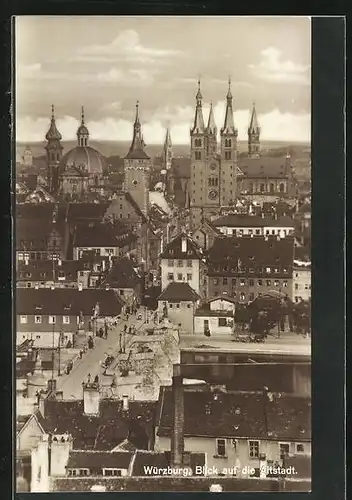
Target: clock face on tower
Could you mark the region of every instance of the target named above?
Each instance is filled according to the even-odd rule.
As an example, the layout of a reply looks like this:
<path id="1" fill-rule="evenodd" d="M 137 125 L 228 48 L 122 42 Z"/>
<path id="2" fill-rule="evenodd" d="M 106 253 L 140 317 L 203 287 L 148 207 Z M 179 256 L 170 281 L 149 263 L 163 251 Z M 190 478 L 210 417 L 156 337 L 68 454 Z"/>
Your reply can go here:
<path id="1" fill-rule="evenodd" d="M 133 186 L 137 186 L 138 185 L 138 181 L 137 180 L 133 180 L 132 183 Z"/>
<path id="2" fill-rule="evenodd" d="M 216 197 L 217 199 L 218 194 L 219 193 L 215 190 L 211 190 L 209 193 L 209 199 L 214 200 Z"/>

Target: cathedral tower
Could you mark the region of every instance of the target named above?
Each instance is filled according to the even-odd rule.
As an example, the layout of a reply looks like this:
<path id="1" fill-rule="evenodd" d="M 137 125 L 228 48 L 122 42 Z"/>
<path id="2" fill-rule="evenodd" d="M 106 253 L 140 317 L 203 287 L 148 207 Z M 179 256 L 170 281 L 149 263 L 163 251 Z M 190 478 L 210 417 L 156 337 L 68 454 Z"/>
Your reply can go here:
<path id="1" fill-rule="evenodd" d="M 206 127 L 207 143 L 207 152 L 208 156 L 209 156 L 216 153 L 217 151 L 217 128 L 215 122 L 212 103 L 211 103 L 209 115 L 207 129 Z"/>
<path id="2" fill-rule="evenodd" d="M 85 124 L 84 109 L 82 105 L 81 112 L 81 123 L 77 131 L 77 136 L 78 146 L 81 147 L 87 147 L 89 142 L 89 132 Z"/>
<path id="3" fill-rule="evenodd" d="M 232 205 L 236 198 L 236 185 L 237 163 L 237 140 L 238 132 L 234 123 L 233 108 L 232 103 L 233 99 L 231 89 L 231 80 L 229 80 L 229 86 L 226 101 L 226 108 L 224 124 L 220 132 L 221 142 L 221 171 L 220 175 L 221 181 L 220 206 L 228 206 Z"/>
<path id="4" fill-rule="evenodd" d="M 124 184 L 124 188 L 133 198 L 143 213 L 147 216 L 149 205 L 149 181 L 151 162 L 149 157 L 144 150 L 145 145 L 142 134 L 139 116 L 139 104 L 137 100 L 136 109 L 136 114 L 133 129 L 133 139 L 129 151 L 124 159 L 124 171 L 125 175 Z"/>
<path id="5" fill-rule="evenodd" d="M 198 81 L 198 90 L 196 96 L 196 106 L 193 126 L 190 131 L 191 143 L 191 183 L 189 193 L 190 198 L 191 220 L 192 226 L 196 226 L 201 219 L 202 209 L 205 203 L 206 177 L 204 169 L 207 154 L 206 153 L 206 130 L 204 124 L 202 105 L 202 96 L 200 88 L 200 81 Z"/>
<path id="6" fill-rule="evenodd" d="M 259 156 L 260 152 L 260 126 L 259 128 L 256 112 L 255 103 L 253 103 L 253 107 L 252 111 L 251 118 L 248 130 L 248 157 L 255 157 Z"/>
<path id="7" fill-rule="evenodd" d="M 47 141 L 45 148 L 47 157 L 47 172 L 49 192 L 54 193 L 58 191 L 59 185 L 59 164 L 61 160 L 63 147 L 62 148 L 61 141 L 62 137 L 56 126 L 54 105 L 52 105 L 52 111 L 51 122 L 50 127 L 45 137 Z"/>

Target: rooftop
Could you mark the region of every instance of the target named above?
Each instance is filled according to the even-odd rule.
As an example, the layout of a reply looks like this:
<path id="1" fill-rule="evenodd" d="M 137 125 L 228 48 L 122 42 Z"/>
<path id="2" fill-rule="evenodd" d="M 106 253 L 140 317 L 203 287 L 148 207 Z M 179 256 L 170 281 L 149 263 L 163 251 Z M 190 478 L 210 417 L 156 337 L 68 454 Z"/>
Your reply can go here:
<path id="1" fill-rule="evenodd" d="M 128 228 L 119 221 L 113 224 L 115 225 L 110 224 L 96 223 L 85 224 L 81 223 L 76 226 L 73 245 L 75 247 L 122 247 L 135 239 Z"/>
<path id="2" fill-rule="evenodd" d="M 182 233 L 177 236 L 169 243 L 166 246 L 163 252 L 161 253 L 160 258 L 165 259 L 185 259 L 190 260 L 195 259 L 200 260 L 202 257 L 202 250 L 192 238 L 186 234 Z"/>
<path id="3" fill-rule="evenodd" d="M 267 216 L 261 217 L 256 215 L 234 214 L 230 214 L 228 215 L 212 221 L 212 224 L 217 227 L 285 227 L 294 228 L 294 223 L 293 219 L 287 216 L 283 216 L 276 218 Z"/>
<path id="4" fill-rule="evenodd" d="M 77 315 L 82 314 L 86 316 L 91 316 L 95 307 L 99 302 L 99 314 L 102 316 L 115 316 L 121 313 L 121 304 L 120 300 L 113 290 L 97 289 L 88 289 L 58 288 L 54 289 L 40 288 L 18 288 L 16 291 L 16 311 L 17 315 Z"/>
<path id="5" fill-rule="evenodd" d="M 158 298 L 159 301 L 177 302 L 184 301 L 189 301 L 196 302 L 199 298 L 198 294 L 192 289 L 188 283 L 176 282 L 171 282 L 165 289 Z"/>
<path id="6" fill-rule="evenodd" d="M 196 437 L 208 437 L 249 438 L 295 441 L 299 440 L 306 441 L 311 439 L 311 399 L 279 393 L 272 395 L 272 399 L 262 392 L 244 392 L 240 391 L 226 392 L 212 391 L 208 389 L 189 389 L 185 386 L 184 393 L 185 436 Z M 161 387 L 159 399 L 157 418 L 158 436 L 170 436 L 172 431 L 173 402 L 172 387 Z M 193 418 L 196 413 L 197 419 Z"/>
<path id="7" fill-rule="evenodd" d="M 136 270 L 136 267 L 133 262 L 127 257 L 123 258 L 115 261 L 112 268 L 107 276 L 104 280 L 102 284 L 108 284 L 112 288 L 127 288 L 132 289 L 141 283 L 141 279 Z"/>
<path id="8" fill-rule="evenodd" d="M 291 168 L 291 161 L 284 156 L 280 157 L 274 157 L 262 156 L 256 157 L 240 156 L 238 159 L 238 165 L 240 169 L 247 178 L 283 178 L 287 177 L 289 169 Z"/>
<path id="9" fill-rule="evenodd" d="M 58 280 L 59 273 L 64 276 L 66 280 L 77 281 L 77 271 L 82 268 L 82 264 L 78 261 L 61 261 L 43 260 L 29 260 L 27 264 L 20 261 L 17 266 L 16 279 L 18 280 L 33 281 L 39 282 L 44 281 L 53 281 L 53 279 Z"/>

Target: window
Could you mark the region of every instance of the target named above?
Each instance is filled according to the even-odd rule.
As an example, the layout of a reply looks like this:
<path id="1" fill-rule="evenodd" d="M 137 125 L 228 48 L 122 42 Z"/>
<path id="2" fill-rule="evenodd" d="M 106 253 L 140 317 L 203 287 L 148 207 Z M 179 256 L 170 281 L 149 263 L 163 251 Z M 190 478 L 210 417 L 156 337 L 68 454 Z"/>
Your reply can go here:
<path id="1" fill-rule="evenodd" d="M 225 160 L 231 160 L 231 151 L 225 151 Z"/>
<path id="2" fill-rule="evenodd" d="M 168 273 L 167 279 L 171 281 L 175 280 L 174 279 L 174 274 L 172 273 Z"/>
<path id="3" fill-rule="evenodd" d="M 274 286 L 279 286 L 280 285 L 280 281 L 278 280 L 274 280 Z"/>
<path id="4" fill-rule="evenodd" d="M 266 283 L 267 286 L 271 286 L 271 280 L 267 280 Z"/>
<path id="5" fill-rule="evenodd" d="M 216 440 L 216 455 L 218 456 L 225 457 L 226 455 L 226 440 L 221 438 Z"/>
<path id="6" fill-rule="evenodd" d="M 107 476 L 121 476 L 121 470 L 117 469 L 104 469 L 104 475 Z"/>
<path id="7" fill-rule="evenodd" d="M 253 183 L 250 183 L 249 186 L 249 192 L 252 193 L 253 191 Z"/>
<path id="8" fill-rule="evenodd" d="M 201 152 L 197 151 L 195 153 L 195 160 L 201 160 Z"/>
<path id="9" fill-rule="evenodd" d="M 63 316 L 63 323 L 65 324 L 69 324 L 70 322 L 70 317 L 68 316 Z"/>
<path id="10" fill-rule="evenodd" d="M 177 267 L 183 267 L 183 260 L 178 260 L 177 263 Z"/>
<path id="11" fill-rule="evenodd" d="M 285 185 L 282 183 L 281 183 L 279 188 L 281 193 L 285 191 Z"/>
<path id="12" fill-rule="evenodd" d="M 192 263 L 193 265 L 192 261 L 193 260 L 187 260 L 187 267 L 192 267 Z"/>
<path id="13" fill-rule="evenodd" d="M 254 299 L 254 293 L 250 293 L 249 296 L 249 301 L 253 301 Z"/>
<path id="14" fill-rule="evenodd" d="M 288 456 L 289 452 L 289 443 L 280 443 L 279 445 L 280 455 L 280 459 L 282 460 L 286 457 Z"/>
<path id="15" fill-rule="evenodd" d="M 298 453 L 303 453 L 305 451 L 304 448 L 304 444 L 300 443 L 298 443 L 296 447 L 297 454 Z"/>
<path id="16" fill-rule="evenodd" d="M 256 229 L 255 232 L 256 235 L 260 235 L 260 230 L 258 229 Z"/>
<path id="17" fill-rule="evenodd" d="M 240 282 L 240 286 L 244 286 L 245 284 L 245 279 L 241 279 Z"/>
<path id="18" fill-rule="evenodd" d="M 232 286 L 236 286 L 236 279 L 232 279 Z"/>
<path id="19" fill-rule="evenodd" d="M 260 184 L 260 192 L 264 192 L 265 190 L 265 184 L 261 183 L 263 184 Z"/>
<path id="20" fill-rule="evenodd" d="M 254 280 L 253 279 L 249 279 L 249 286 L 252 286 L 250 287 L 254 286 Z"/>
<path id="21" fill-rule="evenodd" d="M 82 476 L 88 476 L 88 469 L 80 469 L 79 471 L 79 475 Z"/>
<path id="22" fill-rule="evenodd" d="M 257 281 L 258 286 L 262 286 L 263 284 L 263 280 L 259 279 L 258 278 L 258 283 Z"/>
<path id="23" fill-rule="evenodd" d="M 240 296 L 240 300 L 243 301 L 245 300 L 245 293 L 241 293 Z"/>
<path id="24" fill-rule="evenodd" d="M 174 260 L 170 259 L 172 260 L 168 260 L 168 267 L 173 267 L 174 265 Z"/>
<path id="25" fill-rule="evenodd" d="M 192 279 L 192 274 L 188 273 L 187 276 L 187 281 L 191 281 Z"/>
<path id="26" fill-rule="evenodd" d="M 218 321 L 218 325 L 219 327 L 226 326 L 227 326 L 227 322 L 226 318 L 219 318 Z"/>
<path id="27" fill-rule="evenodd" d="M 180 303 L 176 303 L 176 308 L 179 309 L 180 307 Z"/>
<path id="28" fill-rule="evenodd" d="M 20 318 L 20 323 L 22 324 L 26 324 L 27 322 L 27 315 L 21 315 Z"/>
<path id="29" fill-rule="evenodd" d="M 54 316 L 49 316 L 49 324 L 55 324 L 56 322 L 56 317 Z"/>
<path id="30" fill-rule="evenodd" d="M 178 281 L 182 281 L 183 280 L 183 276 L 180 272 L 178 275 L 177 273 L 177 279 Z"/>
<path id="31" fill-rule="evenodd" d="M 270 185 L 270 192 L 273 193 L 274 191 L 274 185 L 272 182 Z"/>
<path id="32" fill-rule="evenodd" d="M 227 278 L 223 278 L 223 285 L 227 285 Z"/>
<path id="33" fill-rule="evenodd" d="M 225 147 L 231 147 L 231 141 L 232 143 L 231 139 L 225 139 Z"/>
<path id="34" fill-rule="evenodd" d="M 214 278 L 213 281 L 213 283 L 215 286 L 219 284 L 219 280 L 216 278 Z"/>
<path id="35" fill-rule="evenodd" d="M 283 287 L 287 287 L 288 285 L 288 284 L 287 280 L 283 280 Z"/>
<path id="36" fill-rule="evenodd" d="M 42 322 L 42 316 L 40 315 L 36 315 L 35 318 L 35 324 L 41 324 Z"/>
<path id="37" fill-rule="evenodd" d="M 252 458 L 259 458 L 259 441 L 250 440 L 248 443 L 249 449 L 249 457 Z"/>

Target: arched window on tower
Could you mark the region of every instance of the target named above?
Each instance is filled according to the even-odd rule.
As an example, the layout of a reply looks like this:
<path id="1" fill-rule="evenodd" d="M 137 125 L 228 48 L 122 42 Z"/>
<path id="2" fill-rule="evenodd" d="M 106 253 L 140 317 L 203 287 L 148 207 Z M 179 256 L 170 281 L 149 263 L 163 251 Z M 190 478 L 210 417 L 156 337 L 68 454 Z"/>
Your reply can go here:
<path id="1" fill-rule="evenodd" d="M 283 193 L 285 191 L 285 187 L 284 183 L 280 183 L 280 187 L 279 188 L 281 193 Z"/>

